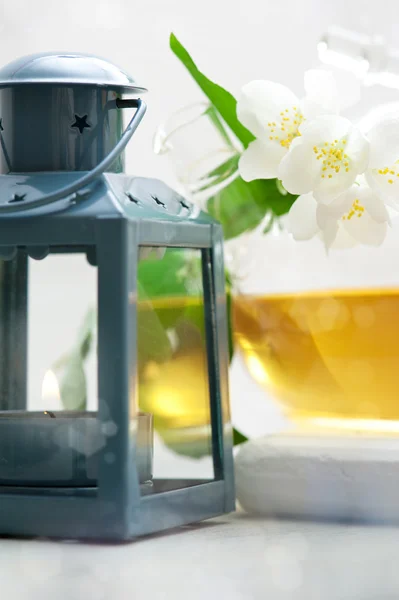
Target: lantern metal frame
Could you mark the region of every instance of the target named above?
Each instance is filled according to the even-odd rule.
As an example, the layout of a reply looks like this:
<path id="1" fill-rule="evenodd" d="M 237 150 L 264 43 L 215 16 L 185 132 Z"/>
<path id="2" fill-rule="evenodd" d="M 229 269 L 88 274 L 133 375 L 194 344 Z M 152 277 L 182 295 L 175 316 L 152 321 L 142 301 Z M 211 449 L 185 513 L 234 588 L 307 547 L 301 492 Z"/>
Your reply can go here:
<path id="1" fill-rule="evenodd" d="M 125 539 L 205 519 L 234 510 L 235 498 L 232 453 L 232 429 L 228 417 L 228 349 L 222 229 L 219 225 L 160 182 L 118 174 L 107 174 L 100 177 L 80 201 L 74 196 L 14 214 L 0 215 L 0 255 L 14 261 L 19 248 L 35 258 L 43 258 L 50 252 L 86 252 L 89 262 L 98 266 L 98 418 L 101 425 L 111 420 L 117 426 L 115 435 L 106 437 L 99 454 L 98 488 L 58 488 L 0 486 L 0 530 L 1 534 L 110 539 Z M 171 490 L 167 481 L 153 481 L 157 493 L 142 495 L 134 463 L 135 441 L 129 430 L 129 400 L 137 394 L 136 349 L 136 283 L 139 249 L 144 246 L 156 246 L 201 249 L 212 431 L 212 446 L 215 480 L 182 482 L 186 487 Z M 0 195 L 8 197 L 13 189 L 41 189 L 42 174 L 0 176 Z M 81 174 L 52 174 L 47 186 L 58 188 Z M 112 462 L 106 460 L 112 454 Z"/>

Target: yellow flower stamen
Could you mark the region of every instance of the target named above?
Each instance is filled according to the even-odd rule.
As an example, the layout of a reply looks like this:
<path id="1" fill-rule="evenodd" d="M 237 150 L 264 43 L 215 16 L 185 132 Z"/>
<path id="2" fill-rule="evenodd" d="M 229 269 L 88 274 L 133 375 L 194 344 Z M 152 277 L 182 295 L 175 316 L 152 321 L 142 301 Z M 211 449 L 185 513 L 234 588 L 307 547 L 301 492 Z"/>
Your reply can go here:
<path id="1" fill-rule="evenodd" d="M 328 171 L 328 178 L 331 179 L 335 175 L 340 173 L 341 167 L 345 167 L 345 172 L 349 172 L 350 168 L 350 164 L 349 159 L 343 148 L 345 140 L 335 140 L 332 142 L 324 142 L 323 147 L 314 146 L 313 149 L 317 160 L 322 160 L 322 172 Z"/>
<path id="2" fill-rule="evenodd" d="M 294 139 L 300 135 L 299 127 L 304 120 L 303 116 L 297 111 L 297 107 L 290 108 L 286 108 L 279 113 L 281 118 L 279 123 L 273 122 L 269 122 L 267 123 L 270 133 L 278 134 L 273 136 L 269 136 L 269 139 L 279 142 L 281 146 L 288 149 Z"/>
<path id="3" fill-rule="evenodd" d="M 399 177 L 399 161 L 395 161 L 397 162 L 392 166 L 388 166 L 377 169 L 374 169 L 374 172 L 381 176 L 385 177 L 386 175 Z M 388 184 L 392 185 L 394 184 L 394 180 L 390 177 L 387 181 Z"/>
<path id="4" fill-rule="evenodd" d="M 355 215 L 359 218 L 363 216 L 365 210 L 364 206 L 360 203 L 359 199 L 355 199 L 350 210 L 346 214 L 342 216 L 342 220 L 351 220 Z"/>

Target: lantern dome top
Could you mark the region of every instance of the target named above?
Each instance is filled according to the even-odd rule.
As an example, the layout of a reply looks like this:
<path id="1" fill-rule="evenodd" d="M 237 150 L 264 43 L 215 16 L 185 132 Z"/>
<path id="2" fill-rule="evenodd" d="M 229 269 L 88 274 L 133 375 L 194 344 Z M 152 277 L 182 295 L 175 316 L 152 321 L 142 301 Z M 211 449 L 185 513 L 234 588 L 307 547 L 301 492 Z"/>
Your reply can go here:
<path id="1" fill-rule="evenodd" d="M 78 85 L 97 86 L 127 93 L 140 94 L 147 91 L 144 87 L 139 86 L 131 76 L 121 69 L 103 58 L 92 55 L 68 52 L 51 52 L 34 54 L 22 57 L 0 68 L 0 87 L 12 86 L 24 84 L 36 84 L 67 85 L 73 86 Z"/>

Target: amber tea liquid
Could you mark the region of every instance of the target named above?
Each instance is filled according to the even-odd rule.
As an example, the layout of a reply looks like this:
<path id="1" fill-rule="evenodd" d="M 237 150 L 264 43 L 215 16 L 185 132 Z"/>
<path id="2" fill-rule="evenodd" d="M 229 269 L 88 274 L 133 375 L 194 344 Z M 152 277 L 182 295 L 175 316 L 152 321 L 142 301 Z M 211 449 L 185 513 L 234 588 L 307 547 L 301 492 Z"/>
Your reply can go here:
<path id="1" fill-rule="evenodd" d="M 210 400 L 205 330 L 204 307 L 202 298 L 191 297 L 164 297 L 138 303 L 138 388 L 140 409 L 153 415 L 156 429 L 160 432 L 164 440 L 172 445 L 184 444 L 193 446 L 190 452 L 204 455 L 210 448 Z"/>
<path id="2" fill-rule="evenodd" d="M 367 290 L 331 291 L 310 293 L 236 297 L 234 303 L 234 317 L 235 337 L 251 374 L 271 395 L 285 407 L 288 415 L 303 427 L 317 427 L 341 430 L 374 431 L 380 433 L 399 433 L 399 289 Z"/>

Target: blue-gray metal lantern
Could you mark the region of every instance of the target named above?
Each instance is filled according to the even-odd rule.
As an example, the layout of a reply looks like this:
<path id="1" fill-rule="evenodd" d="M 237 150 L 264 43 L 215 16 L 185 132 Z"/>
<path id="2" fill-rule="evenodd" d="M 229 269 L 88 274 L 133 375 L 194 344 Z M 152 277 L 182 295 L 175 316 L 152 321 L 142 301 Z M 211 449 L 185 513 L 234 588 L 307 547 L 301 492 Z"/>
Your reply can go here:
<path id="1" fill-rule="evenodd" d="M 145 105 L 139 97 L 144 90 L 132 78 L 101 58 L 83 55 L 51 53 L 25 57 L 0 69 L 0 342 L 2 350 L 0 380 L 0 534 L 112 539 L 123 539 L 209 518 L 233 510 L 234 498 L 231 427 L 228 416 L 228 360 L 227 327 L 221 226 L 158 180 L 125 175 L 123 171 L 123 151 L 145 112 Z M 196 249 L 201 257 L 211 424 L 211 447 L 214 475 L 212 479 L 183 481 L 151 480 L 150 418 L 135 412 L 136 428 L 132 427 L 131 400 L 137 393 L 137 280 L 138 258 L 143 247 L 182 248 Z M 98 268 L 98 410 L 93 421 L 80 414 L 29 414 L 26 409 L 27 353 L 27 281 L 28 257 L 41 260 L 49 254 L 84 252 L 90 264 Z M 71 435 L 97 436 L 112 423 L 115 429 L 105 436 L 91 459 L 91 471 L 77 448 L 67 444 Z M 58 475 L 64 459 L 39 460 L 39 454 L 51 450 L 54 423 L 60 424 L 59 432 L 65 437 L 66 460 L 73 463 L 68 477 Z M 123 133 L 121 108 L 136 107 L 134 116 Z M 137 424 L 144 418 L 144 437 L 138 443 Z M 136 99 L 122 99 L 123 93 L 131 93 Z"/>

